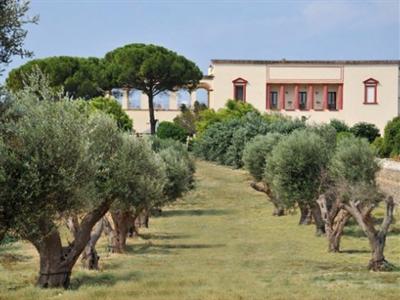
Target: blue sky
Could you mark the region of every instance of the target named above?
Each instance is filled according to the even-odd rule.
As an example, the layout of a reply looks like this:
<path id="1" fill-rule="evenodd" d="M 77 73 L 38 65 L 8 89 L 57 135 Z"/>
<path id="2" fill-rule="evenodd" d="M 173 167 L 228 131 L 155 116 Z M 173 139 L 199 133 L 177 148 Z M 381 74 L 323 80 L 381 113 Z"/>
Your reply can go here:
<path id="1" fill-rule="evenodd" d="M 155 1 L 89 0 L 83 1 L 75 0 L 32 0 L 30 14 L 40 14 L 40 20 L 38 25 L 28 27 L 29 33 L 25 43 L 27 48 L 34 51 L 36 58 L 61 55 L 84 56 L 103 56 L 106 52 L 128 43 L 152 43 L 164 46 L 184 55 L 195 62 L 205 73 L 212 58 L 243 59 L 400 59 L 400 23 L 399 0 L 359 1 L 307 1 L 215 0 L 161 0 Z M 27 60 L 15 59 L 7 70 L 22 64 Z"/>

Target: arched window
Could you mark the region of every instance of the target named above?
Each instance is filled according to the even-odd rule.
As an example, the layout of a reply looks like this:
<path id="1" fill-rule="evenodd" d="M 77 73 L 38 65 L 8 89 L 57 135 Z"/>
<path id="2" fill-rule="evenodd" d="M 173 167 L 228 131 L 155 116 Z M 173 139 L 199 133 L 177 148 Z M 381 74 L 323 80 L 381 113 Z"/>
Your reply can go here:
<path id="1" fill-rule="evenodd" d="M 244 101 L 245 103 L 246 99 L 246 88 L 248 81 L 242 78 L 238 78 L 234 80 L 233 81 L 233 96 L 234 100 Z"/>
<path id="2" fill-rule="evenodd" d="M 180 89 L 176 92 L 177 98 L 177 108 L 180 108 L 183 103 L 186 107 L 190 107 L 191 103 L 191 96 L 190 92 L 186 89 Z"/>
<path id="3" fill-rule="evenodd" d="M 155 110 L 156 109 L 168 109 L 169 105 L 169 93 L 167 92 L 161 92 L 155 96 L 153 100 Z"/>
<path id="4" fill-rule="evenodd" d="M 365 93 L 364 98 L 364 104 L 376 104 L 378 103 L 377 94 L 377 85 L 380 82 L 372 78 L 369 78 L 363 82 L 364 84 L 364 89 Z"/>
<path id="5" fill-rule="evenodd" d="M 200 103 L 198 104 L 204 104 L 208 106 L 209 102 L 208 95 L 209 97 L 209 92 L 204 88 L 198 88 L 196 91 L 196 101 Z"/>
<path id="6" fill-rule="evenodd" d="M 140 101 L 141 91 L 135 89 L 131 89 L 129 92 L 129 97 L 128 108 L 133 109 L 139 109 L 141 105 Z"/>
<path id="7" fill-rule="evenodd" d="M 114 98 L 118 101 L 120 105 L 122 105 L 123 91 L 123 90 L 119 88 L 115 88 L 111 90 L 111 93 Z"/>

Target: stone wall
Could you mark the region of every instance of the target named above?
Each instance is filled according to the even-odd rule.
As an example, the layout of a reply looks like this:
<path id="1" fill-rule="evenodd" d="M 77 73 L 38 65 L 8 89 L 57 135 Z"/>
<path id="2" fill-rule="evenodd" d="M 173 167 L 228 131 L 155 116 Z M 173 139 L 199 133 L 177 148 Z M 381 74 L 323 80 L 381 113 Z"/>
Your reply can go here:
<path id="1" fill-rule="evenodd" d="M 382 169 L 379 173 L 377 180 L 382 190 L 386 193 L 393 196 L 397 204 L 400 205 L 400 162 L 396 162 L 388 159 L 384 159 L 380 161 Z"/>

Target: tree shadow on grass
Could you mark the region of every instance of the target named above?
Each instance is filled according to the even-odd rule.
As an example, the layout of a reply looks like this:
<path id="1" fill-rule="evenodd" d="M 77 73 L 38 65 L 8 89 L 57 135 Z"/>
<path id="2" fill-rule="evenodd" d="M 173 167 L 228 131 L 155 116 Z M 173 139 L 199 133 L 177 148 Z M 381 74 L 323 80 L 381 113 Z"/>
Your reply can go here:
<path id="1" fill-rule="evenodd" d="M 167 210 L 163 211 L 160 217 L 165 217 L 184 216 L 217 216 L 230 214 L 231 212 L 230 210 L 222 209 L 189 209 L 187 210 Z"/>
<path id="2" fill-rule="evenodd" d="M 348 249 L 346 250 L 340 250 L 340 253 L 347 254 L 355 254 L 360 253 L 358 254 L 364 253 L 362 254 L 367 253 L 371 253 L 371 251 L 367 250 L 362 250 L 352 249 Z"/>
<path id="3" fill-rule="evenodd" d="M 16 263 L 25 262 L 31 259 L 32 257 L 28 255 L 24 255 L 13 253 L 7 252 L 3 252 L 5 253 L 0 253 L 0 265 L 1 265 L 6 269 L 11 269 Z"/>
<path id="4" fill-rule="evenodd" d="M 366 236 L 362 229 L 355 225 L 353 226 L 351 226 L 345 227 L 343 235 L 357 238 L 366 238 Z M 398 236 L 400 233 L 400 228 L 398 227 L 393 227 L 391 228 L 390 228 L 388 234 L 387 232 L 387 237 L 394 236 Z M 379 226 L 377 228 L 379 231 Z"/>
<path id="5" fill-rule="evenodd" d="M 143 245 L 128 245 L 126 248 L 126 252 L 129 253 L 141 255 L 158 254 L 156 255 L 165 254 L 172 254 L 172 250 L 191 249 L 189 250 L 198 249 L 208 249 L 224 247 L 226 244 L 154 244 L 150 242 Z"/>
<path id="6" fill-rule="evenodd" d="M 143 277 L 143 273 L 140 271 L 135 271 L 119 274 L 107 272 L 93 271 L 89 273 L 79 273 L 75 275 L 72 275 L 71 283 L 69 289 L 76 290 L 83 286 L 114 286 L 117 282 L 132 281 L 139 281 Z"/>
<path id="7" fill-rule="evenodd" d="M 166 240 L 183 239 L 191 237 L 190 235 L 184 234 L 177 234 L 159 233 L 160 234 L 149 233 L 145 234 L 141 233 L 139 235 L 142 239 L 149 240 L 153 239 L 154 240 Z"/>

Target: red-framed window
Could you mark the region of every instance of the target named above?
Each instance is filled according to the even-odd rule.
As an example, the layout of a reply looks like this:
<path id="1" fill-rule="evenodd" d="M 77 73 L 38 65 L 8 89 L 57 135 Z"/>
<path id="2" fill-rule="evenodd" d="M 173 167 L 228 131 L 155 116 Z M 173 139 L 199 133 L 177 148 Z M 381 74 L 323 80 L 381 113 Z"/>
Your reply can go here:
<path id="1" fill-rule="evenodd" d="M 364 84 L 364 104 L 376 104 L 378 103 L 377 94 L 377 88 L 379 81 L 376 80 L 372 78 L 369 78 L 363 82 Z"/>
<path id="2" fill-rule="evenodd" d="M 233 96 L 234 100 L 242 101 L 245 102 L 246 100 L 246 88 L 248 81 L 240 77 L 232 81 L 233 83 Z"/>

